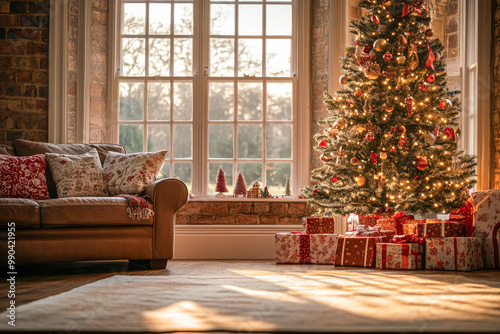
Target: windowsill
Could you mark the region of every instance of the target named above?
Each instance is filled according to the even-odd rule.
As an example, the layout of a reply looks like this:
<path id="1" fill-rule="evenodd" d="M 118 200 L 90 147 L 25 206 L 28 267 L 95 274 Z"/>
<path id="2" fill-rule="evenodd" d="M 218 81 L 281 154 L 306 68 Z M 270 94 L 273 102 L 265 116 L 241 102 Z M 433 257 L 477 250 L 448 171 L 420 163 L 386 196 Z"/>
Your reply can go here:
<path id="1" fill-rule="evenodd" d="M 223 198 L 217 197 L 206 197 L 204 198 L 190 198 L 189 201 L 202 202 L 272 202 L 301 202 L 306 203 L 308 199 L 304 198 L 291 197 L 287 198 L 241 198 L 227 197 Z"/>

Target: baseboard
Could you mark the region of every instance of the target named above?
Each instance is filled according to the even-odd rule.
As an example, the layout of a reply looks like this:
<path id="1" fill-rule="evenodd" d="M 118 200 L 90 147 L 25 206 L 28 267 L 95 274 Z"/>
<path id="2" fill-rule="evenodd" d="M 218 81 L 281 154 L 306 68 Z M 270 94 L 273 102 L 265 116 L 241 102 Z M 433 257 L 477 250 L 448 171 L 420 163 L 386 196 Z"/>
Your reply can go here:
<path id="1" fill-rule="evenodd" d="M 241 259 L 274 259 L 274 235 L 279 232 L 301 231 L 303 226 L 297 225 L 271 225 L 267 226 L 257 225 L 177 225 L 175 232 L 175 244 L 174 259 L 226 259 L 230 260 Z"/>
<path id="2" fill-rule="evenodd" d="M 242 259 L 275 259 L 274 240 L 274 235 L 279 232 L 303 231 L 302 225 L 177 225 L 175 231 L 175 240 L 174 259 L 211 259 L 215 260 L 222 259 L 235 260 Z M 345 233 L 345 217 L 335 216 L 335 233 Z"/>

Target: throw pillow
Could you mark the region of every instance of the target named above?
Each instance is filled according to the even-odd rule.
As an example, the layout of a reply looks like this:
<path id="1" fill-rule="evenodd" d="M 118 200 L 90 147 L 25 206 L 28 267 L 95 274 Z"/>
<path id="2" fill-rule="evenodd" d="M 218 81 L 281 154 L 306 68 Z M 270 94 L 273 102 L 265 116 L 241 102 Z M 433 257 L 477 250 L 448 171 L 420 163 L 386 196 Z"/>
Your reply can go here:
<path id="1" fill-rule="evenodd" d="M 57 190 L 57 194 L 59 198 L 70 197 L 107 196 L 107 188 L 97 150 L 94 148 L 88 152 L 80 155 L 75 155 L 52 153 L 46 153 L 45 156 L 49 164 L 51 172 L 55 182 Z"/>
<path id="2" fill-rule="evenodd" d="M 35 200 L 49 199 L 49 195 L 47 185 L 45 169 L 46 169 L 45 156 L 40 154 L 29 156 L 13 156 L 0 154 L 0 197 L 13 198 L 29 198 Z"/>
<path id="3" fill-rule="evenodd" d="M 165 158 L 167 151 L 162 151 L 129 154 L 125 154 L 113 152 L 108 152 L 103 167 L 104 173 L 107 183 L 109 193 L 113 196 L 121 194 L 138 195 L 142 194 L 145 186 L 153 182 L 160 170 Z"/>

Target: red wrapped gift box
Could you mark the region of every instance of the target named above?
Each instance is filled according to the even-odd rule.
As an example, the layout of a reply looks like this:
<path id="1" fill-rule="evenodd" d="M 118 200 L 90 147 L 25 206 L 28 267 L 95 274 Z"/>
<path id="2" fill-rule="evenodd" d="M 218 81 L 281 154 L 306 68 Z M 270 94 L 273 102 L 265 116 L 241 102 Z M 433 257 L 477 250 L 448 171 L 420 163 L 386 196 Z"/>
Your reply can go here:
<path id="1" fill-rule="evenodd" d="M 422 269 L 423 263 L 422 261 L 424 252 L 424 245 L 416 243 L 378 243 L 376 246 L 376 269 Z"/>
<path id="2" fill-rule="evenodd" d="M 334 219 L 330 217 L 324 217 L 318 218 L 308 217 L 309 218 L 303 218 L 304 232 L 310 234 L 334 234 Z"/>
<path id="3" fill-rule="evenodd" d="M 484 267 L 481 251 L 482 247 L 482 239 L 474 237 L 446 237 L 442 238 L 430 238 L 426 239 L 426 254 L 425 269 L 455 270 L 456 271 L 469 271 L 481 269 Z"/>
<path id="4" fill-rule="evenodd" d="M 359 215 L 358 217 L 359 221 L 359 225 L 374 226 L 376 225 L 377 221 L 378 218 L 379 220 L 379 215 L 373 214 L 369 214 L 371 215 Z"/>
<path id="5" fill-rule="evenodd" d="M 338 235 L 332 234 L 308 234 L 301 232 L 284 232 L 275 234 L 275 245 L 276 263 L 304 263 L 327 264 L 333 264 L 333 257 L 335 253 Z"/>
<path id="6" fill-rule="evenodd" d="M 339 236 L 337 240 L 337 244 L 334 261 L 335 266 L 371 267 L 373 267 L 373 262 L 375 251 L 375 246 L 377 242 L 384 242 L 387 237 L 349 237 Z"/>
<path id="7" fill-rule="evenodd" d="M 382 218 L 377 220 L 376 224 L 381 227 L 381 230 L 396 230 L 397 232 L 397 223 L 396 219 L 392 218 Z"/>
<path id="8" fill-rule="evenodd" d="M 397 235 L 398 234 L 404 234 L 403 225 L 406 221 L 410 221 L 415 217 L 411 215 L 405 215 L 401 212 L 397 214 L 391 217 L 381 218 L 377 220 L 377 226 L 381 226 L 383 231 L 384 230 L 395 230 Z"/>
<path id="9" fill-rule="evenodd" d="M 446 220 L 422 220 L 423 222 L 414 221 L 408 222 L 403 225 L 403 234 L 410 235 L 415 235 L 419 237 L 465 237 L 465 224 Z"/>

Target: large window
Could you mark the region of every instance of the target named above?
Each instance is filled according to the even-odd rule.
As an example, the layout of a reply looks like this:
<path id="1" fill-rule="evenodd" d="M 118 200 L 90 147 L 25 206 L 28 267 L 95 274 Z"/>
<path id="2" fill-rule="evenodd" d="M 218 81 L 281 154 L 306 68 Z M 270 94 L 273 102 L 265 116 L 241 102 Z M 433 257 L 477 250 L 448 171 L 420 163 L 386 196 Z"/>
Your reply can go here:
<path id="1" fill-rule="evenodd" d="M 185 181 L 192 192 L 202 196 L 214 193 L 217 170 L 221 165 L 225 171 L 228 188 L 231 192 L 238 172 L 244 172 L 248 187 L 254 181 L 267 186 L 272 194 L 283 194 L 286 178 L 291 178 L 297 166 L 297 96 L 298 70 L 297 34 L 298 30 L 297 3 L 285 0 L 217 1 L 158 0 L 140 1 L 119 0 L 117 8 L 120 25 L 117 46 L 116 96 L 118 108 L 116 123 L 118 142 L 126 147 L 128 152 L 152 151 L 166 148 L 169 152 L 159 177 L 176 176 Z"/>

